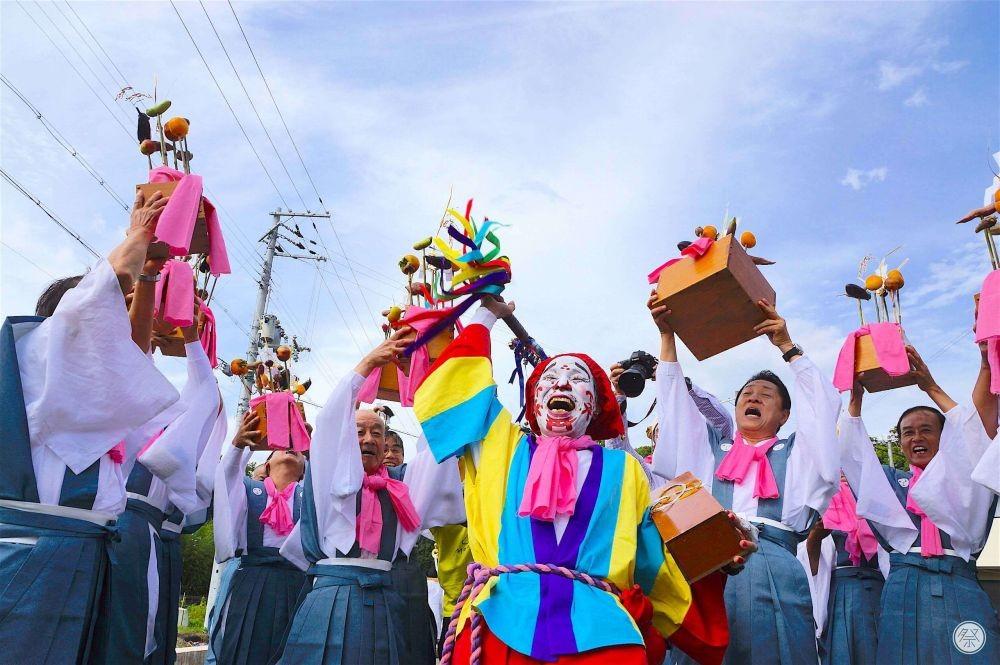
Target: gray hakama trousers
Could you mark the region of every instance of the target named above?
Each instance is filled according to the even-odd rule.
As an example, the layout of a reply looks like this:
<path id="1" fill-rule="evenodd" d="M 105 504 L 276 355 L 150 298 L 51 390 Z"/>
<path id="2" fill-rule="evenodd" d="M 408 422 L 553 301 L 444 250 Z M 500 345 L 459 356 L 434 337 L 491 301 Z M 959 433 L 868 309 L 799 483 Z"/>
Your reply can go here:
<path id="1" fill-rule="evenodd" d="M 877 569 L 849 566 L 835 569 L 832 576 L 826 627 L 823 633 L 821 661 L 824 665 L 865 665 L 876 661 L 878 626 L 883 585 L 882 573 Z"/>
<path id="2" fill-rule="evenodd" d="M 436 661 L 434 615 L 429 606 L 428 597 L 427 578 L 417 561 L 404 557 L 400 554 L 393 563 L 391 577 L 393 589 L 399 594 L 405 604 L 405 609 L 402 619 L 406 645 L 406 662 L 415 665 L 433 665 Z"/>

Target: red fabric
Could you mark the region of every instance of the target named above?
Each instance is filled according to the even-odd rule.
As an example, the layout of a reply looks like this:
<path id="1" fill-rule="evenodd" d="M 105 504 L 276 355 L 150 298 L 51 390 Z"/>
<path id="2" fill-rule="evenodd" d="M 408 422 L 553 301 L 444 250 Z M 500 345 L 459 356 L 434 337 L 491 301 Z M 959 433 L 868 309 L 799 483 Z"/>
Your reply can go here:
<path id="1" fill-rule="evenodd" d="M 668 638 L 671 645 L 680 649 L 692 658 L 703 665 L 719 665 L 722 661 L 729 642 L 729 632 L 724 597 L 725 574 L 721 572 L 716 572 L 691 585 L 692 603 L 680 627 Z"/>
<path id="2" fill-rule="evenodd" d="M 542 661 L 520 653 L 510 648 L 489 631 L 489 627 L 484 624 L 482 630 L 483 639 L 481 665 L 531 665 L 541 663 L 553 665 L 648 665 L 653 661 L 647 661 L 646 650 L 640 645 L 623 645 L 603 648 L 572 655 L 563 655 L 552 661 Z M 451 661 L 457 665 L 464 665 L 470 662 L 471 625 L 467 625 L 457 637 Z"/>
<path id="3" fill-rule="evenodd" d="M 656 629 L 652 623 L 654 610 L 651 602 L 638 585 L 633 585 L 632 589 L 627 589 L 620 594 L 620 600 L 623 606 L 636 623 L 642 635 L 645 645 L 647 661 L 649 665 L 662 665 L 667 651 L 667 641 Z"/>
<path id="4" fill-rule="evenodd" d="M 598 363 L 586 354 L 568 353 L 555 356 L 537 365 L 526 383 L 526 405 L 525 412 L 532 430 L 536 435 L 541 433 L 534 420 L 535 406 L 534 389 L 541 375 L 551 361 L 561 357 L 571 356 L 585 362 L 595 380 L 598 413 L 591 422 L 586 432 L 594 440 L 601 441 L 614 439 L 624 434 L 624 424 L 610 379 Z"/>

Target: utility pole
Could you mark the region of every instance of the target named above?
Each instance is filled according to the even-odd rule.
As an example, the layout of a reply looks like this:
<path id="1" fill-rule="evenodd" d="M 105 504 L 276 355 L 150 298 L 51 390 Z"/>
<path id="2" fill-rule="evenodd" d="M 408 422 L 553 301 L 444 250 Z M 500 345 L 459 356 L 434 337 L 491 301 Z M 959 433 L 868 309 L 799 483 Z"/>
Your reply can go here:
<path id="1" fill-rule="evenodd" d="M 299 236 L 299 232 L 288 226 L 284 220 L 294 218 L 330 218 L 330 213 L 296 212 L 278 210 L 271 213 L 273 220 L 272 226 L 257 242 L 266 242 L 266 251 L 263 262 L 256 306 L 250 325 L 250 341 L 247 352 L 247 361 L 251 362 L 256 359 L 258 351 L 262 346 L 261 329 L 270 295 L 274 257 L 283 257 L 304 260 L 326 261 L 327 257 L 307 249 L 308 254 L 287 254 L 277 244 L 280 237 L 299 246 L 302 244 L 281 234 L 282 229 Z M 248 409 L 254 378 L 252 372 L 243 376 L 244 391 L 236 413 L 241 414 Z"/>

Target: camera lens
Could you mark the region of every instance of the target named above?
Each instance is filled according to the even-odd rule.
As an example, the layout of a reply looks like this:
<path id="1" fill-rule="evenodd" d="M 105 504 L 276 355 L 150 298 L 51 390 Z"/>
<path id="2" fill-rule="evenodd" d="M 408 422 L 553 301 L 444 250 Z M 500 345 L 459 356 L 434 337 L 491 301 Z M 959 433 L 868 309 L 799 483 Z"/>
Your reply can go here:
<path id="1" fill-rule="evenodd" d="M 632 398 L 639 396 L 644 389 L 646 379 L 640 367 L 634 366 L 626 370 L 619 376 L 618 381 L 619 388 L 627 397 Z"/>

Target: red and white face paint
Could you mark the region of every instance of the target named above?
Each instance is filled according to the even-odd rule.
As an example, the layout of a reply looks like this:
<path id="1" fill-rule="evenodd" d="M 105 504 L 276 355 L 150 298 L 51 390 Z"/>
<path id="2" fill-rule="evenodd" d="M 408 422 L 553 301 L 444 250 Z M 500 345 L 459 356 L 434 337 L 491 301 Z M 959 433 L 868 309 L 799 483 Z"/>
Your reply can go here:
<path id="1" fill-rule="evenodd" d="M 577 438 L 585 434 L 596 411 L 596 387 L 594 378 L 584 362 L 576 358 L 567 356 L 552 359 L 541 375 L 534 389 L 535 413 L 531 414 L 535 419 L 538 429 L 543 436 L 561 436 Z"/>

